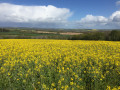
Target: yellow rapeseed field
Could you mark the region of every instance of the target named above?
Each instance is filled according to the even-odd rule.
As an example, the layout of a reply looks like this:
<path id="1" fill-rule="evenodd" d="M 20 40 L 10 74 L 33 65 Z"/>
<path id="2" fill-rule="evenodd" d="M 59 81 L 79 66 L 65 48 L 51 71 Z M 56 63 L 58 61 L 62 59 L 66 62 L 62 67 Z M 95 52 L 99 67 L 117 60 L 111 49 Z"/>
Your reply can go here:
<path id="1" fill-rule="evenodd" d="M 104 41 L 83 41 L 77 40 L 79 41 L 65 40 L 55 40 L 27 39 L 1 39 L 0 42 L 0 90 L 120 90 L 120 42 Z"/>

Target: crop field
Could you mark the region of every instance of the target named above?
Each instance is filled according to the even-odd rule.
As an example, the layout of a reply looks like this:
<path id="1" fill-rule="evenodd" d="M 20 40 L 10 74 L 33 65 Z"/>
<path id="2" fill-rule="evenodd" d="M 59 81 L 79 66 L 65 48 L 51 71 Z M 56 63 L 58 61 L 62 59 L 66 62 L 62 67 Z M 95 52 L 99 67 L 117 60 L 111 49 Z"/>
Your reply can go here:
<path id="1" fill-rule="evenodd" d="M 120 42 L 104 41 L 82 41 L 78 40 L 74 41 L 70 40 L 65 40 L 33 39 L 0 39 L 0 90 L 120 90 Z"/>

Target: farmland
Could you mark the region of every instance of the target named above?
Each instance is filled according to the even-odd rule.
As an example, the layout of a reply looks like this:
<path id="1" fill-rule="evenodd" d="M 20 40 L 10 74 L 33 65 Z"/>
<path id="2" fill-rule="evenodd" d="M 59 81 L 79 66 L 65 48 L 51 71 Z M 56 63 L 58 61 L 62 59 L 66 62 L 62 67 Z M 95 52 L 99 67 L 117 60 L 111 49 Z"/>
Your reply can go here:
<path id="1" fill-rule="evenodd" d="M 23 90 L 76 90 L 119 90 L 120 88 L 120 42 L 118 41 L 115 42 L 111 41 L 84 41 L 79 40 L 75 41 L 71 40 L 65 40 L 33 39 L 0 39 L 0 90 L 18 90 L 16 89 Z"/>
<path id="2" fill-rule="evenodd" d="M 0 28 L 0 39 L 60 39 L 64 40 L 69 38 L 74 35 L 78 35 L 82 34 L 81 31 L 83 30 L 66 30 L 62 29 L 64 30 L 58 29 L 39 29 L 31 28 L 33 29 L 27 28 Z M 85 31 L 87 31 L 86 29 Z"/>

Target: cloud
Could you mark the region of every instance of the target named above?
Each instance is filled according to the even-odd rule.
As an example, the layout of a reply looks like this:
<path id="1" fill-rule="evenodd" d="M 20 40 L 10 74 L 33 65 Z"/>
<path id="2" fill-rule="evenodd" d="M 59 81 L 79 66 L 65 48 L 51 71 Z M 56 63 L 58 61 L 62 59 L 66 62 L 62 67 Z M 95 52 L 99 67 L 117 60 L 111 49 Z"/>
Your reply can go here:
<path id="1" fill-rule="evenodd" d="M 79 29 L 80 28 L 101 28 L 99 29 L 103 28 L 108 29 L 106 28 L 110 29 L 115 28 L 120 28 L 120 11 L 115 11 L 117 12 L 114 12 L 111 16 L 107 18 L 103 16 L 97 16 L 91 15 L 87 15 L 83 18 L 80 18 L 82 19 L 76 22 L 76 23 Z"/>
<path id="2" fill-rule="evenodd" d="M 114 12 L 110 17 L 110 21 L 111 20 L 114 22 L 120 22 L 120 11 L 118 11 Z"/>
<path id="3" fill-rule="evenodd" d="M 96 26 L 104 26 L 106 23 L 107 25 L 108 19 L 102 16 L 97 16 L 89 15 L 85 15 L 87 16 L 81 19 L 81 20 L 77 22 L 81 27 L 88 28 L 92 28 Z"/>
<path id="4" fill-rule="evenodd" d="M 113 28 L 120 29 L 120 11 L 117 11 L 113 13 L 108 19 L 109 19 L 106 25 L 107 26 L 109 26 L 109 28 Z"/>
<path id="5" fill-rule="evenodd" d="M 120 5 L 120 1 L 117 1 L 116 4 L 118 7 Z"/>
<path id="6" fill-rule="evenodd" d="M 96 16 L 89 14 L 77 21 L 69 21 L 68 19 L 72 14 L 72 12 L 67 8 L 59 8 L 52 5 L 44 6 L 30 6 L 18 5 L 6 3 L 0 3 L 0 27 L 4 26 L 5 27 L 30 27 L 47 28 L 88 28 L 105 29 L 120 28 L 120 11 L 116 11 L 108 17 L 100 16 Z"/>
<path id="7" fill-rule="evenodd" d="M 90 15 L 86 15 L 86 17 L 81 19 L 81 22 L 84 23 L 95 23 L 100 22 L 98 23 L 103 23 L 107 21 L 107 18 L 106 18 L 102 16 L 96 16 Z"/>
<path id="8" fill-rule="evenodd" d="M 65 8 L 58 8 L 54 6 L 50 5 L 46 6 L 29 6 L 17 5 L 6 3 L 0 3 L 0 22 L 24 22 L 28 23 L 29 21 L 29 23 L 34 22 L 48 22 L 46 23 L 51 22 L 61 22 L 67 20 L 67 18 L 71 16 L 72 13 L 71 13 L 69 9 Z"/>

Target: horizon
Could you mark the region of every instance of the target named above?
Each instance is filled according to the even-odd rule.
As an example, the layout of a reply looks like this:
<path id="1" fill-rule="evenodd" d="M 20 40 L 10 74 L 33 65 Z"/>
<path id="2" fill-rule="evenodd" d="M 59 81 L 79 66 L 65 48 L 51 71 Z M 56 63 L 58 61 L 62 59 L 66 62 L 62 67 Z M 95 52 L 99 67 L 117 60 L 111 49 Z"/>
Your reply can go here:
<path id="1" fill-rule="evenodd" d="M 18 27 L 35 28 L 41 28 L 68 29 L 120 29 L 120 0 L 114 0 L 116 1 L 110 0 L 103 0 L 99 1 L 95 0 L 90 1 L 88 0 L 84 1 L 74 0 L 65 1 L 61 0 L 51 0 L 53 1 L 46 0 L 42 1 L 36 0 L 37 1 L 29 0 L 24 0 L 20 1 L 14 0 L 1 0 L 0 3 L 0 27 Z"/>
<path id="2" fill-rule="evenodd" d="M 76 28 L 78 29 L 70 28 L 47 28 L 33 27 L 0 27 L 0 28 L 7 29 L 17 29 L 15 28 L 23 30 L 21 29 L 29 29 L 27 30 L 31 29 L 36 30 L 34 29 L 38 30 L 42 30 L 40 29 L 47 30 L 120 30 L 120 29 L 114 29 L 116 28 L 112 29 L 97 29 L 93 28 L 95 29 L 89 28 L 85 29 L 87 28 Z"/>

